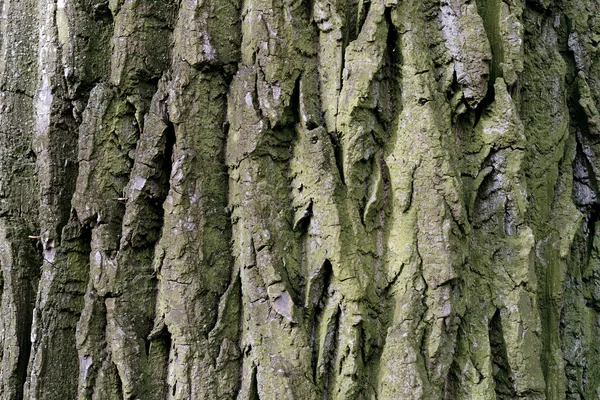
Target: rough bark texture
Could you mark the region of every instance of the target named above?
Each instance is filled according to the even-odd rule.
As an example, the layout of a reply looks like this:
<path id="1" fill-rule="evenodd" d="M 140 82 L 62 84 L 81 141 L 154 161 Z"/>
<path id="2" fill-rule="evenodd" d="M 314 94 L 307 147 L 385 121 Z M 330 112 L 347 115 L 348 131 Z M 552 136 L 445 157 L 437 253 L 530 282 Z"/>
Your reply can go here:
<path id="1" fill-rule="evenodd" d="M 0 0 L 0 399 L 115 399 L 593 399 L 600 397 L 600 144 L 600 0 Z"/>

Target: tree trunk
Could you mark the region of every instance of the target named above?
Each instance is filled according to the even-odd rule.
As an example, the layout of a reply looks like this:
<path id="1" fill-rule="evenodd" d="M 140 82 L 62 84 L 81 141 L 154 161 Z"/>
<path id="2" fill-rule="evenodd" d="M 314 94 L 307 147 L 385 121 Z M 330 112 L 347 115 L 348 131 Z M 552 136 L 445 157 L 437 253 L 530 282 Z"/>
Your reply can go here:
<path id="1" fill-rule="evenodd" d="M 0 0 L 0 361 L 0 399 L 141 399 L 591 399 L 600 397 L 600 199 L 600 0 Z"/>

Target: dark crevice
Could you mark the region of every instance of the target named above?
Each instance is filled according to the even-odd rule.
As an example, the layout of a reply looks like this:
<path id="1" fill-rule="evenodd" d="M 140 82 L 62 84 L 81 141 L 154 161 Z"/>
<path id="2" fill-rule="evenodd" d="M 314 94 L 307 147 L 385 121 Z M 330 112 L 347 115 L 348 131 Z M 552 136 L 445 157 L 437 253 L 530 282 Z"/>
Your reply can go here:
<path id="1" fill-rule="evenodd" d="M 31 339 L 31 335 L 33 320 L 33 314 L 40 275 L 40 270 L 39 266 L 43 263 L 42 248 L 39 241 L 36 241 L 35 246 L 31 243 L 26 242 L 14 243 L 17 250 L 13 268 L 23 269 L 19 276 L 12 276 L 12 290 L 14 298 L 14 315 L 16 318 L 16 330 L 18 350 L 18 356 L 15 375 L 17 381 L 16 400 L 23 399 L 24 393 L 24 385 L 26 381 L 32 347 Z M 17 234 L 27 237 L 32 235 L 26 229 Z"/>
<path id="2" fill-rule="evenodd" d="M 300 90 L 301 74 L 296 79 L 294 84 L 294 88 L 292 94 L 290 98 L 289 106 L 285 110 L 284 115 L 282 119 L 283 124 L 290 126 L 293 126 L 298 123 L 302 121 L 300 109 Z"/>
<path id="3" fill-rule="evenodd" d="M 474 110 L 474 119 L 473 126 L 477 126 L 484 113 L 485 113 L 490 105 L 494 102 L 495 98 L 495 93 L 494 84 L 491 79 L 488 82 L 488 89 L 486 95 Z"/>
<path id="4" fill-rule="evenodd" d="M 113 16 L 110 10 L 108 1 L 102 1 L 91 6 L 88 11 L 88 15 L 92 20 L 97 21 L 101 21 L 108 24 L 113 22 Z"/>
<path id="5" fill-rule="evenodd" d="M 303 0 L 303 4 L 305 9 L 309 16 L 310 14 L 311 16 L 313 9 L 315 0 Z"/>
<path id="6" fill-rule="evenodd" d="M 446 102 L 451 103 L 454 96 L 459 93 L 461 89 L 461 85 L 458 82 L 457 78 L 456 71 L 453 71 L 452 76 L 452 82 L 446 91 L 445 96 L 446 94 Z"/>
<path id="7" fill-rule="evenodd" d="M 340 180 L 343 185 L 346 185 L 343 166 L 343 157 L 341 145 L 341 142 L 335 133 L 334 135 L 330 135 L 332 145 L 333 149 L 333 154 L 335 159 L 335 163 L 338 171 Z"/>
<path id="8" fill-rule="evenodd" d="M 588 210 L 588 214 L 584 218 L 584 222 L 586 219 L 586 226 L 584 226 L 584 233 L 587 237 L 586 260 L 586 264 L 588 264 L 593 251 L 594 243 L 594 239 L 596 228 L 596 224 L 600 219 L 600 204 L 593 204 Z"/>
<path id="9" fill-rule="evenodd" d="M 323 400 L 327 400 L 332 389 L 332 384 L 334 383 L 335 375 L 333 374 L 336 370 L 337 352 L 339 338 L 340 324 L 340 319 L 341 309 L 338 307 L 333 318 L 334 319 L 330 330 L 329 328 L 325 342 L 327 346 L 322 352 L 324 358 L 325 358 L 323 374 L 321 378 L 321 382 L 323 390 Z"/>
<path id="10" fill-rule="evenodd" d="M 112 374 L 114 376 L 115 380 L 115 388 L 117 392 L 117 398 L 121 398 L 129 400 L 134 400 L 130 398 L 132 397 L 125 398 L 124 396 L 123 387 L 123 383 L 119 374 L 118 371 L 116 364 L 113 363 L 111 366 Z"/>
<path id="11" fill-rule="evenodd" d="M 166 174 L 167 180 L 170 177 L 172 169 L 173 161 L 174 148 L 176 144 L 176 136 L 174 126 L 171 121 L 167 121 L 167 127 L 165 131 L 165 149 L 163 158 L 162 171 Z M 168 180 L 165 184 L 168 186 Z"/>
<path id="12" fill-rule="evenodd" d="M 268 129 L 273 129 L 276 127 L 272 127 L 270 119 L 265 117 L 262 110 L 258 92 L 259 82 L 259 74 L 263 74 L 262 79 L 264 81 L 266 80 L 263 72 L 259 67 L 254 75 L 254 79 L 253 86 L 251 89 L 252 101 L 252 105 L 254 109 L 260 120 L 264 121 Z"/>
<path id="13" fill-rule="evenodd" d="M 381 96 L 388 96 L 385 101 L 387 104 L 387 110 L 380 110 L 383 119 L 388 121 L 383 125 L 385 130 L 385 135 L 383 139 L 384 143 L 388 141 L 391 135 L 392 124 L 394 120 L 402 111 L 401 83 L 402 72 L 399 66 L 403 64 L 402 55 L 398 45 L 399 37 L 398 33 L 392 21 L 391 13 L 391 9 L 385 9 L 384 16 L 386 22 L 388 31 L 386 45 L 385 62 L 383 67 L 384 81 L 387 82 L 387 89 Z"/>
<path id="14" fill-rule="evenodd" d="M 463 376 L 463 372 L 457 360 L 462 354 L 461 353 L 460 347 L 457 346 L 457 355 L 456 353 L 450 366 L 444 389 L 444 400 L 450 400 L 459 398 L 461 377 Z M 457 330 L 455 343 L 462 343 L 466 340 L 470 341 L 470 339 L 463 328 L 462 321 Z M 484 377 L 477 367 L 478 366 L 473 365 L 477 372 L 478 376 L 478 384 L 482 381 Z"/>
<path id="15" fill-rule="evenodd" d="M 145 339 L 148 347 L 147 352 L 147 368 L 148 372 L 144 377 L 147 381 L 145 386 L 150 390 L 158 391 L 161 395 L 156 395 L 156 393 L 152 393 L 152 398 L 166 398 L 168 385 L 167 381 L 169 361 L 172 343 L 171 335 L 167 328 L 167 326 L 163 324 L 161 329 L 154 331 Z"/>
<path id="16" fill-rule="evenodd" d="M 508 398 L 515 398 L 517 397 L 513 382 L 511 378 L 511 372 L 508 360 L 506 344 L 504 338 L 501 320 L 500 310 L 497 309 L 489 324 L 489 338 L 492 356 L 493 368 L 493 376 L 495 384 L 495 390 L 496 394 L 499 399 Z"/>
<path id="17" fill-rule="evenodd" d="M 345 43 L 346 45 L 354 40 L 358 37 L 359 31 L 357 30 L 358 26 L 359 14 L 359 3 L 366 0 L 347 0 L 347 4 L 345 10 L 346 15 L 345 16 L 346 23 L 344 24 L 346 27 L 346 38 Z"/>
<path id="18" fill-rule="evenodd" d="M 312 326 L 311 331 L 310 344 L 312 351 L 312 364 L 313 380 L 317 382 L 317 369 L 319 349 L 318 350 L 317 339 L 318 329 L 322 319 L 322 315 L 327 301 L 328 291 L 329 293 L 333 274 L 332 266 L 329 260 L 326 260 L 315 278 L 311 288 L 314 293 L 318 293 L 318 295 L 312 298 L 313 303 L 307 305 L 313 308 L 309 311 L 313 313 L 312 320 Z"/>
<path id="19" fill-rule="evenodd" d="M 503 217 L 503 228 L 505 235 L 509 236 L 513 236 L 516 232 L 514 227 L 515 223 L 511 209 L 511 205 L 507 196 L 504 204 Z"/>
<path id="20" fill-rule="evenodd" d="M 165 350 L 165 357 L 164 359 L 166 367 L 168 364 L 170 353 L 172 346 L 172 339 L 171 335 L 166 326 L 162 329 L 160 338 L 162 343 Z"/>
<path id="21" fill-rule="evenodd" d="M 35 152 L 34 152 L 31 148 L 25 156 L 25 159 L 26 157 L 28 163 L 35 164 L 37 159 L 37 156 Z"/>
<path id="22" fill-rule="evenodd" d="M 148 338 L 144 338 L 145 352 L 146 357 L 148 357 L 150 353 L 150 350 L 151 342 Z"/>
<path id="23" fill-rule="evenodd" d="M 358 371 L 364 370 L 365 376 L 369 376 L 371 372 L 370 368 L 366 365 L 366 361 L 370 350 L 368 347 L 369 344 L 367 340 L 368 335 L 366 331 L 366 327 L 364 321 L 361 321 L 356 328 L 358 331 L 358 345 L 359 365 L 360 367 Z M 355 380 L 360 379 L 355 373 Z M 365 382 L 369 381 L 369 379 L 364 379 Z"/>
<path id="24" fill-rule="evenodd" d="M 27 311 L 24 316 L 27 318 L 20 320 L 19 337 L 18 341 L 19 349 L 19 354 L 17 363 L 16 376 L 18 380 L 18 389 L 16 395 L 18 399 L 23 399 L 24 392 L 23 394 L 24 385 L 26 381 L 30 355 L 31 351 L 31 343 L 30 339 L 31 335 L 32 314 L 33 310 L 22 310 Z"/>
<path id="25" fill-rule="evenodd" d="M 370 9 L 371 4 L 371 0 L 359 0 L 357 16 L 356 25 L 356 35 L 358 36 L 360 33 L 365 22 Z"/>
<path id="26" fill-rule="evenodd" d="M 260 400 L 260 398 L 258 390 L 257 373 L 257 367 L 253 366 L 250 385 L 249 396 L 249 400 Z"/>

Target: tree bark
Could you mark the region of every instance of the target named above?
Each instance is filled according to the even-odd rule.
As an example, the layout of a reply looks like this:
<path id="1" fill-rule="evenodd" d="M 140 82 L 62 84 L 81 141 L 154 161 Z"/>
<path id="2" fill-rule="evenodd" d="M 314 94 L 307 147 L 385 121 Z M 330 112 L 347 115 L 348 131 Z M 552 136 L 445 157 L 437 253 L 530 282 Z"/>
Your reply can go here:
<path id="1" fill-rule="evenodd" d="M 600 199 L 600 0 L 0 0 L 0 399 L 93 399 L 591 399 L 600 396 Z"/>

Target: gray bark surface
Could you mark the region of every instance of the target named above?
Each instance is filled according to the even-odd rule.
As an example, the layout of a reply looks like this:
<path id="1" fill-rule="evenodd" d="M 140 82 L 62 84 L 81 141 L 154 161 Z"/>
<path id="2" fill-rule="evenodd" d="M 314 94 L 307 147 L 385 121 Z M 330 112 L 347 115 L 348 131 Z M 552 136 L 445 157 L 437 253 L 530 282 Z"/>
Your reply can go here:
<path id="1" fill-rule="evenodd" d="M 600 398 L 600 141 L 600 0 L 0 0 L 0 400 L 235 399 L 590 399 Z"/>

